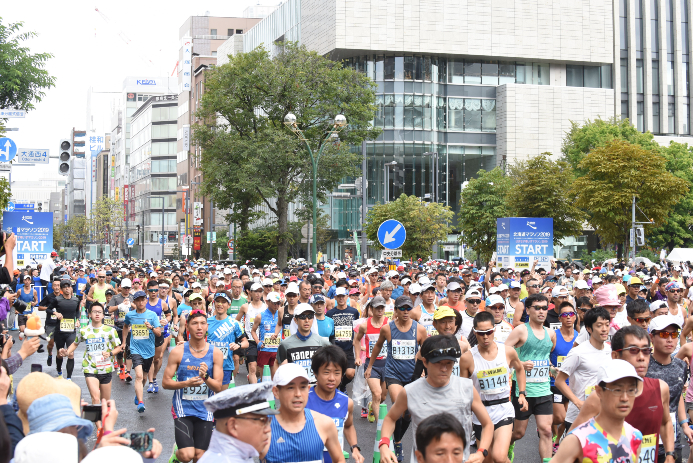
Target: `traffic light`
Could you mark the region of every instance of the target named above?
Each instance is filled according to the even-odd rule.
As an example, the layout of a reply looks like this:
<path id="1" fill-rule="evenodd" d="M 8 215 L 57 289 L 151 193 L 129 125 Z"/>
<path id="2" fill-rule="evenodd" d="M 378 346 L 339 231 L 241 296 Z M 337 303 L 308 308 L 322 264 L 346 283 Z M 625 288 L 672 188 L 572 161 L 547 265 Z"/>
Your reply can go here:
<path id="1" fill-rule="evenodd" d="M 63 139 L 60 141 L 59 160 L 59 174 L 65 176 L 69 175 L 70 165 L 70 158 L 72 157 L 73 149 L 72 141 L 68 139 Z"/>
<path id="2" fill-rule="evenodd" d="M 636 242 L 638 246 L 643 246 L 645 245 L 645 241 L 644 228 L 637 228 L 635 229 L 636 235 Z"/>

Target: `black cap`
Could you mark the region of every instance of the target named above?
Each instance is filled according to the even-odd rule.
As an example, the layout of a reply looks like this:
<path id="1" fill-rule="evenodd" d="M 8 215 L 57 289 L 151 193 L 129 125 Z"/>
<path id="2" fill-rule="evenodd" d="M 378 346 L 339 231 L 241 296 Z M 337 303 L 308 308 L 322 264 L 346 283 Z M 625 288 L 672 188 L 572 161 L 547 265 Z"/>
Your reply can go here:
<path id="1" fill-rule="evenodd" d="M 406 296 L 402 295 L 404 296 L 399 296 L 395 301 L 395 306 L 396 308 L 407 307 L 413 307 L 414 305 L 410 297 Z"/>
<path id="2" fill-rule="evenodd" d="M 434 363 L 444 360 L 452 360 L 453 362 L 460 358 L 461 354 L 461 350 L 459 346 L 459 342 L 452 336 L 446 335 L 435 335 L 427 338 L 421 346 L 421 355 L 428 361 Z"/>
<path id="3" fill-rule="evenodd" d="M 66 279 L 62 279 L 60 285 L 61 288 L 65 287 L 72 286 L 71 280 Z"/>

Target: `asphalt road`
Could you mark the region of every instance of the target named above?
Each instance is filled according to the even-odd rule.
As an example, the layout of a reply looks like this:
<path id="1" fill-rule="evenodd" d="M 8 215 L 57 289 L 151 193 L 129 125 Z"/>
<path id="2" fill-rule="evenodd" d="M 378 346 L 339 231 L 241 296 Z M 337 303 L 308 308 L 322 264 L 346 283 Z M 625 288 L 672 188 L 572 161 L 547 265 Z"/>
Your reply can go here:
<path id="1" fill-rule="evenodd" d="M 171 414 L 172 392 L 162 389 L 156 394 L 145 393 L 146 412 L 139 415 L 133 402 L 134 396 L 134 386 L 121 380 L 114 373 L 112 392 L 119 413 L 117 429 L 124 427 L 133 432 L 145 431 L 149 428 L 155 428 L 155 438 L 162 443 L 164 450 L 158 462 L 168 462 L 174 444 L 173 421 Z M 530 417 L 530 422 L 526 436 L 515 445 L 515 463 L 535 463 L 540 461 L 538 453 L 538 438 L 535 430 L 534 419 Z M 355 422 L 359 445 L 365 458 L 365 463 L 371 463 L 374 450 L 376 425 L 360 417 L 360 408 L 355 406 Z M 56 376 L 54 348 L 54 362 L 52 368 L 46 365 L 47 353 L 37 353 L 27 359 L 14 377 L 15 385 L 31 370 L 31 364 L 41 364 L 44 372 Z M 82 344 L 75 353 L 75 370 L 72 378 L 74 382 L 82 388 L 82 398 L 90 403 L 90 398 L 80 366 L 84 349 Z M 410 429 L 404 439 L 404 454 L 406 463 L 410 454 L 413 437 Z M 247 384 L 245 366 L 241 366 L 241 370 L 236 385 Z M 167 356 L 164 357 L 164 365 L 158 377 L 160 383 Z M 688 450 L 684 444 L 684 462 L 688 455 Z M 93 446 L 94 436 L 91 437 L 89 448 Z M 17 332 L 11 332 L 14 337 L 17 343 Z M 14 351 L 18 350 L 18 344 L 15 344 Z M 392 404 L 388 399 L 388 407 Z"/>

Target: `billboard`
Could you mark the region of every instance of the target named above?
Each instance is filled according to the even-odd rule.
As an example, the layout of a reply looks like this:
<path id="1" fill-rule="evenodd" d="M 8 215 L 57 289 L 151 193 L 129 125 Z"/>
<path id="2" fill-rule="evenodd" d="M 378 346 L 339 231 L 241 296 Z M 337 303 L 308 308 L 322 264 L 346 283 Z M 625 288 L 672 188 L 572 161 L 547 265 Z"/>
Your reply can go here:
<path id="1" fill-rule="evenodd" d="M 44 260 L 49 258 L 50 254 L 53 249 L 53 213 L 49 212 L 3 212 L 3 231 L 15 233 L 17 237 L 17 242 L 14 251 L 14 256 L 17 268 L 29 265 L 35 267 Z"/>
<path id="2" fill-rule="evenodd" d="M 523 218 L 513 217 L 497 219 L 497 266 L 518 270 L 531 269 L 534 261 L 538 260 L 536 268 L 545 268 L 548 272 L 551 268 L 551 258 L 553 258 L 553 218 Z"/>

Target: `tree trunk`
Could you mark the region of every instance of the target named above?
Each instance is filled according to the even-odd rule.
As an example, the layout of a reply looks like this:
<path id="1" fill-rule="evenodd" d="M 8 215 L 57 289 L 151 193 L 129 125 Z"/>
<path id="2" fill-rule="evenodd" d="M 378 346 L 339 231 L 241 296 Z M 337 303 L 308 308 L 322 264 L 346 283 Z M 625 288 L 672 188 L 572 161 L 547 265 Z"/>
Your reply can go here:
<path id="1" fill-rule="evenodd" d="M 278 195 L 276 206 L 277 214 L 277 222 L 279 235 L 277 265 L 278 263 L 279 268 L 285 268 L 287 264 L 288 246 L 289 246 L 287 237 L 288 227 L 288 204 L 283 195 Z"/>
<path id="2" fill-rule="evenodd" d="M 617 261 L 620 261 L 623 255 L 623 244 L 619 243 L 618 245 L 617 243 Z"/>

